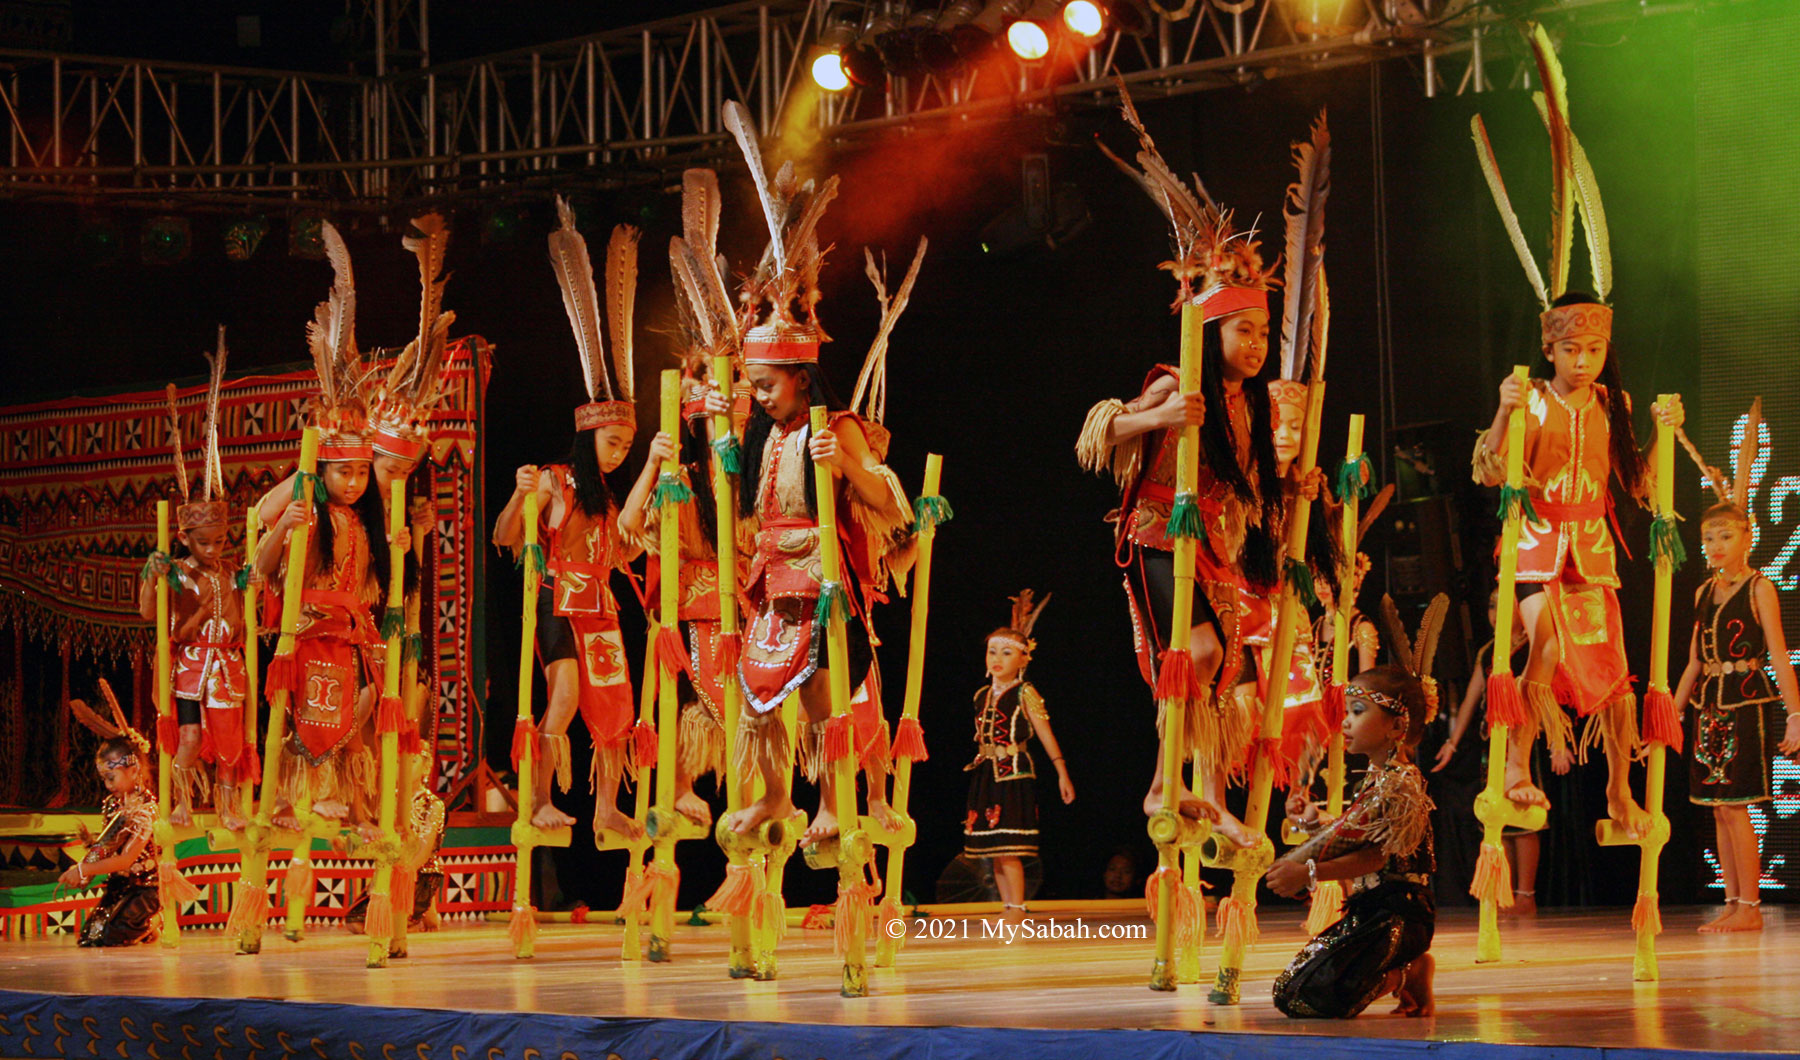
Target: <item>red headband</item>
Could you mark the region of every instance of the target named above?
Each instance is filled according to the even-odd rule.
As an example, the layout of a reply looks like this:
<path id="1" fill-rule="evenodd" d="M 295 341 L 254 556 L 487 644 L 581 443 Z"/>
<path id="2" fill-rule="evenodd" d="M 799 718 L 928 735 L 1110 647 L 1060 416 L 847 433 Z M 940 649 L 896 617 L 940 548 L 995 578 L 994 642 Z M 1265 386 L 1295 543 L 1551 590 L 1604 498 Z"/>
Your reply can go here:
<path id="1" fill-rule="evenodd" d="M 1200 303 L 1207 320 L 1215 320 L 1250 309 L 1262 309 L 1266 311 L 1268 306 L 1268 293 L 1265 289 L 1236 286 L 1225 286 Z"/>

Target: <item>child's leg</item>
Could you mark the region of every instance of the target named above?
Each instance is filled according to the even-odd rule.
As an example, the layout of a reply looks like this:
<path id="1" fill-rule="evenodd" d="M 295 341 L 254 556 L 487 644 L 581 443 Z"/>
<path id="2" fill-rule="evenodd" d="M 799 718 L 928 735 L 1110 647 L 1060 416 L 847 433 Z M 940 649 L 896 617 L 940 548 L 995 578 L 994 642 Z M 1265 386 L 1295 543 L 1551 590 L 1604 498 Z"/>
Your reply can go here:
<path id="1" fill-rule="evenodd" d="M 1023 907 L 1024 899 L 1024 873 L 1021 859 L 1016 856 L 1001 856 L 993 859 L 992 865 L 996 882 L 1003 904 L 1009 907 Z"/>
<path id="2" fill-rule="evenodd" d="M 595 804 L 594 827 L 596 836 L 606 830 L 634 839 L 643 834 L 643 825 L 632 816 L 622 812 L 617 805 L 618 793 L 623 774 L 627 749 L 626 743 L 622 741 L 609 747 L 594 746 L 594 776 Z"/>
<path id="3" fill-rule="evenodd" d="M 544 667 L 548 694 L 548 704 L 541 729 L 546 751 L 535 772 L 532 797 L 536 806 L 532 820 L 537 827 L 546 829 L 571 826 L 576 819 L 554 805 L 551 795 L 551 777 L 560 767 L 566 773 L 568 767 L 564 763 L 568 754 L 567 732 L 577 708 L 579 675 L 576 660 L 571 658 L 553 660 Z"/>
<path id="4" fill-rule="evenodd" d="M 818 772 L 819 806 L 801 840 L 802 846 L 836 836 L 839 829 L 837 814 L 837 773 L 833 763 L 821 760 Z M 831 717 L 830 671 L 820 668 L 801 686 L 799 693 L 802 710 L 800 720 L 801 725 L 811 727 L 823 726 Z"/>
<path id="5" fill-rule="evenodd" d="M 1210 690 L 1223 662 L 1223 649 L 1216 626 L 1209 622 L 1203 622 L 1191 628 L 1188 647 L 1197 687 Z M 1146 815 L 1154 814 L 1164 806 L 1163 784 L 1164 779 L 1165 742 L 1160 736 L 1151 786 L 1143 804 Z M 1197 819 L 1209 816 L 1201 801 L 1188 792 L 1182 778 L 1177 777 L 1172 803 L 1182 815 Z M 1184 734 L 1184 740 L 1191 742 L 1193 733 Z M 1223 807 L 1222 799 L 1214 804 Z"/>
<path id="6" fill-rule="evenodd" d="M 192 823 L 192 790 L 198 779 L 198 761 L 203 740 L 201 725 L 197 722 L 184 722 L 179 727 L 178 742 L 173 754 L 173 765 L 176 770 L 176 782 L 171 785 L 172 799 L 170 818 L 175 825 L 186 825 Z"/>
<path id="7" fill-rule="evenodd" d="M 1508 912 L 1515 916 L 1535 916 L 1537 912 L 1535 890 L 1540 860 L 1541 844 L 1540 834 L 1534 832 L 1508 837 L 1506 841 L 1509 848 L 1509 859 L 1515 871 L 1514 894 L 1515 898 L 1514 905 Z"/>
<path id="8" fill-rule="evenodd" d="M 753 764 L 763 784 L 763 794 L 731 817 L 731 828 L 741 834 L 749 834 L 767 820 L 788 818 L 796 811 L 789 792 L 792 767 L 780 707 L 758 715 L 746 707 L 733 751 L 740 765 Z"/>
<path id="9" fill-rule="evenodd" d="M 1433 1016 L 1435 1010 L 1434 987 L 1435 959 L 1429 951 L 1409 963 L 1404 970 L 1396 995 L 1398 1003 L 1394 1011 L 1398 1015 L 1413 1017 Z"/>
<path id="10" fill-rule="evenodd" d="M 1534 714 L 1541 712 L 1529 686 L 1535 685 L 1547 692 L 1560 659 L 1560 647 L 1546 593 L 1538 592 L 1524 597 L 1518 604 L 1520 618 L 1529 636 L 1529 656 L 1521 680 L 1525 685 L 1527 711 Z M 1523 805 L 1550 805 L 1547 796 L 1531 781 L 1530 758 L 1539 723 L 1535 720 L 1510 732 L 1505 780 L 1506 794 L 1513 802 Z"/>
<path id="11" fill-rule="evenodd" d="M 1716 805 L 1713 809 L 1717 850 L 1724 887 L 1725 908 L 1716 916 L 1698 929 L 1705 934 L 1714 931 L 1726 921 L 1734 917 L 1738 908 L 1737 903 L 1741 894 L 1741 882 L 1738 872 L 1739 861 L 1735 849 L 1735 835 L 1729 820 L 1731 807 Z"/>
<path id="12" fill-rule="evenodd" d="M 1738 899 L 1730 916 L 1719 923 L 1716 930 L 1735 932 L 1753 932 L 1762 930 L 1763 922 L 1760 907 L 1760 854 L 1758 842 L 1747 806 L 1716 807 L 1721 832 L 1729 832 Z"/>

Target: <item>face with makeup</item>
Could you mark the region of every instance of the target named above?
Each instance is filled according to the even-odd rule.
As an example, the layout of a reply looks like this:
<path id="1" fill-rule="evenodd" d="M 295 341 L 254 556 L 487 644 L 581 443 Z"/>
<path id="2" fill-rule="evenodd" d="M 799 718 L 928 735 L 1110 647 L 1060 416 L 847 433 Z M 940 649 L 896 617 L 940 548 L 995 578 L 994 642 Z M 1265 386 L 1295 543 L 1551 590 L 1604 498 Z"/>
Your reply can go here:
<path id="1" fill-rule="evenodd" d="M 810 401 L 810 369 L 761 364 L 751 364 L 746 367 L 746 376 L 750 383 L 755 401 L 778 424 L 786 423 L 807 409 Z"/>
<path id="2" fill-rule="evenodd" d="M 350 460 L 346 461 L 331 461 L 322 465 L 321 476 L 331 503 L 344 506 L 354 505 L 367 489 L 371 476 L 371 462 L 366 460 Z"/>
<path id="3" fill-rule="evenodd" d="M 1295 402 L 1278 400 L 1272 402 L 1273 442 L 1278 474 L 1286 474 L 1301 453 L 1305 409 Z"/>
<path id="4" fill-rule="evenodd" d="M 1342 727 L 1346 752 L 1377 758 L 1382 757 L 1398 743 L 1401 735 L 1401 719 L 1378 706 L 1364 695 L 1359 695 L 1360 687 L 1353 681 L 1347 690 L 1345 698 L 1346 712 Z"/>
<path id="5" fill-rule="evenodd" d="M 1269 315 L 1266 309 L 1251 308 L 1227 317 L 1220 322 L 1221 348 L 1226 382 L 1239 383 L 1258 374 L 1267 358 L 1269 334 Z"/>
<path id="6" fill-rule="evenodd" d="M 122 794 L 139 786 L 142 781 L 142 756 L 135 754 L 98 756 L 95 761 L 95 767 L 105 791 L 110 795 Z"/>
<path id="7" fill-rule="evenodd" d="M 1701 542 L 1708 566 L 1714 570 L 1726 573 L 1738 573 L 1746 567 L 1751 547 L 1751 529 L 1743 519 L 1734 513 L 1717 515 L 1706 519 L 1701 528 Z"/>
<path id="8" fill-rule="evenodd" d="M 1029 661 L 1029 656 L 1022 645 L 1009 637 L 995 636 L 988 639 L 986 653 L 987 670 L 993 682 L 1003 685 L 1016 681 Z"/>

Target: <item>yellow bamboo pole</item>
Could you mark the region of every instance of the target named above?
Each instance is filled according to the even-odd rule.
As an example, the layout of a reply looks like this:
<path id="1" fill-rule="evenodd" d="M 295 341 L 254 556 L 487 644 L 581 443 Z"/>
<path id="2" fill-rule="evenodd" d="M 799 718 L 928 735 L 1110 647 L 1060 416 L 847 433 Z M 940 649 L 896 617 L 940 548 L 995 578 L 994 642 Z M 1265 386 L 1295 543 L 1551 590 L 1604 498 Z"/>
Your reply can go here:
<path id="1" fill-rule="evenodd" d="M 517 712 L 514 747 L 517 752 L 518 807 L 510 835 L 516 850 L 514 890 L 510 936 L 516 959 L 526 959 L 534 956 L 536 933 L 535 909 L 531 897 L 531 862 L 536 846 L 567 846 L 570 842 L 569 828 L 543 829 L 533 824 L 534 778 L 539 738 L 532 724 L 532 690 L 537 607 L 544 562 L 538 540 L 539 500 L 535 489 L 524 498 L 522 518 L 524 540 L 522 567 L 524 579 L 518 677 Z M 527 736 L 521 747 L 520 734 Z"/>
<path id="2" fill-rule="evenodd" d="M 657 650 L 658 711 L 655 725 L 659 734 L 655 779 L 655 803 L 646 820 L 646 833 L 653 845 L 654 868 L 662 884 L 651 889 L 649 960 L 655 962 L 667 961 L 673 932 L 678 873 L 674 845 L 681 840 L 706 837 L 707 831 L 675 810 L 680 704 L 675 660 Z M 682 633 L 679 618 L 680 531 L 682 503 L 670 499 L 662 510 L 659 522 L 659 607 L 662 628 L 678 639 Z M 661 376 L 661 430 L 673 439 L 680 439 L 681 373 L 678 369 L 665 369 Z M 673 486 L 679 483 L 680 462 L 673 457 L 663 460 L 658 483 Z M 640 777 L 640 791 L 647 779 Z"/>
<path id="3" fill-rule="evenodd" d="M 907 675 L 901 722 L 902 730 L 916 725 L 921 701 L 933 550 L 938 523 L 935 517 L 920 519 L 914 578 Z M 907 842 L 888 847 L 882 921 L 884 929 L 888 920 L 901 914 L 905 852 L 917 832 L 908 811 L 914 759 L 908 755 L 894 754 L 894 786 L 890 806 L 902 820 Z M 942 456 L 931 452 L 927 457 L 919 509 L 922 513 L 940 503 Z M 901 941 L 893 937 L 888 929 L 877 934 L 876 967 L 892 967 Z"/>
<path id="4" fill-rule="evenodd" d="M 737 472 L 716 448 L 711 467 L 715 519 L 721 644 L 734 644 L 739 636 L 736 524 L 737 512 Z M 753 872 L 751 862 L 766 863 L 766 850 L 749 852 L 732 840 L 740 838 L 727 827 L 731 818 L 746 806 L 748 779 L 737 774 L 735 749 L 742 707 L 740 686 L 735 669 L 722 675 L 726 814 L 718 823 L 715 832 L 734 872 L 751 872 L 753 880 L 762 873 Z M 728 918 L 729 940 L 728 973 L 731 978 L 750 978 L 756 973 L 752 942 L 752 915 L 736 913 Z M 722 354 L 712 359 L 712 381 L 726 399 L 733 394 L 732 356 Z M 734 445 L 734 426 L 730 412 L 713 414 L 710 437 L 715 447 Z M 756 897 L 753 893 L 751 907 L 754 911 Z"/>
<path id="5" fill-rule="evenodd" d="M 826 627 L 832 723 L 844 726 L 850 725 L 851 698 L 845 620 L 849 605 L 837 535 L 835 504 L 836 472 L 828 463 L 815 462 L 815 485 L 822 574 L 821 608 L 830 611 Z M 846 916 L 861 908 L 859 903 L 844 901 L 845 896 L 864 886 L 865 868 L 873 857 L 872 841 L 857 816 L 855 740 L 851 739 L 849 753 L 823 767 L 836 771 L 834 810 L 839 824 L 837 866 L 839 877 L 839 916 Z M 867 996 L 865 959 L 868 918 L 857 914 L 836 927 L 844 948 L 844 963 L 840 994 L 846 997 Z M 810 424 L 812 437 L 829 428 L 828 412 L 823 406 L 812 406 Z M 828 594 L 837 595 L 839 606 L 830 606 Z"/>
<path id="6" fill-rule="evenodd" d="M 269 718 L 262 759 L 262 775 L 255 818 L 247 824 L 240 845 L 240 874 L 234 895 L 232 916 L 227 928 L 236 928 L 236 947 L 238 954 L 258 954 L 268 917 L 267 860 L 277 836 L 272 814 L 278 798 L 280 760 L 291 693 L 285 686 L 271 690 Z M 282 600 L 282 610 L 275 659 L 291 658 L 294 652 L 311 527 L 302 524 L 290 534 Z M 318 430 L 312 426 L 304 429 L 296 479 L 301 497 L 310 499 L 317 466 Z M 302 834 L 295 842 L 296 847 L 311 842 L 310 834 Z M 254 527 L 260 519 L 253 507 L 248 517 Z M 246 608 L 253 606 L 254 594 L 246 593 Z M 254 698 L 247 712 L 254 714 Z M 254 656 L 246 654 L 247 668 Z M 254 563 L 254 553 L 246 553 Z"/>
<path id="7" fill-rule="evenodd" d="M 1534 830 L 1542 828 L 1547 814 L 1542 806 L 1519 807 L 1506 797 L 1504 779 L 1507 762 L 1509 725 L 1494 722 L 1495 684 L 1508 685 L 1514 680 L 1511 671 L 1511 633 L 1514 619 L 1518 545 L 1522 519 L 1522 504 L 1506 503 L 1501 547 L 1494 644 L 1488 686 L 1490 740 L 1486 784 L 1476 800 L 1475 813 L 1484 828 L 1480 861 L 1488 862 L 1488 875 L 1497 881 L 1480 898 L 1477 963 L 1490 963 L 1500 960 L 1501 950 L 1497 912 L 1502 894 L 1510 906 L 1509 869 L 1503 847 L 1503 829 L 1509 825 Z M 1523 489 L 1523 463 L 1526 425 L 1523 406 L 1510 413 L 1506 445 L 1506 492 Z M 1522 364 L 1513 368 L 1513 376 L 1526 384 L 1529 369 Z M 1478 861 L 1477 881 L 1484 876 Z"/>
<path id="8" fill-rule="evenodd" d="M 1255 936 L 1256 885 L 1273 860 L 1273 845 L 1266 835 L 1272 788 L 1272 754 L 1277 753 L 1283 728 L 1286 691 L 1301 614 L 1296 592 L 1288 571 L 1298 569 L 1294 577 L 1305 577 L 1305 548 L 1312 505 L 1296 496 L 1288 514 L 1275 628 L 1268 666 L 1267 686 L 1261 725 L 1254 755 L 1244 827 L 1258 841 L 1254 847 L 1236 848 L 1216 832 L 1209 842 L 1209 865 L 1232 868 L 1235 877 L 1229 901 L 1237 907 L 1230 915 L 1221 909 L 1224 936 L 1217 975 L 1208 999 L 1217 1004 L 1236 1004 L 1240 997 L 1240 978 L 1246 953 Z M 1297 472 L 1302 482 L 1315 470 L 1325 385 L 1323 380 L 1315 379 L 1308 386 L 1308 405 Z"/>
<path id="9" fill-rule="evenodd" d="M 365 852 L 374 858 L 375 868 L 371 882 L 365 923 L 368 936 L 366 968 L 386 967 L 395 918 L 408 916 L 411 911 L 392 908 L 392 874 L 400 853 L 395 823 L 398 793 L 398 731 L 389 723 L 399 713 L 389 706 L 400 702 L 402 658 L 405 633 L 402 617 L 404 608 L 404 551 L 399 537 L 406 524 L 404 480 L 397 480 L 390 485 L 388 523 L 390 574 L 384 623 L 389 627 L 383 676 L 382 702 L 378 710 L 379 771 L 377 776 L 378 838 Z"/>
<path id="10" fill-rule="evenodd" d="M 254 579 L 247 579 L 243 595 L 243 620 L 244 636 L 242 652 L 245 672 L 244 734 L 248 745 L 254 745 L 258 727 L 260 641 L 258 631 L 259 586 Z M 257 509 L 253 505 L 246 513 L 245 554 L 245 569 L 253 568 L 254 558 L 260 539 L 262 524 Z M 240 776 L 238 785 L 239 813 L 247 823 L 252 815 L 256 785 L 249 776 Z"/>
<path id="11" fill-rule="evenodd" d="M 429 780 L 429 768 L 421 768 L 420 754 L 409 754 L 402 751 L 399 757 L 398 800 L 396 811 L 396 829 L 400 839 L 401 871 L 412 878 L 416 897 L 417 869 L 429 852 L 430 837 L 418 835 L 413 829 L 412 812 L 414 792 Z M 425 698 L 418 680 L 419 661 L 425 648 L 420 628 L 420 614 L 422 586 L 418 586 L 405 600 L 405 647 L 401 678 L 404 723 L 413 726 L 427 755 L 430 747 L 429 726 L 421 725 L 420 709 Z M 402 957 L 408 956 L 408 932 L 412 906 L 404 904 L 394 922 L 394 934 L 389 946 L 389 956 Z M 421 563 L 419 579 L 425 579 L 425 566 Z M 421 549 L 422 542 L 413 540 L 414 549 Z"/>
<path id="12" fill-rule="evenodd" d="M 1645 808 L 1651 813 L 1652 827 L 1643 836 L 1630 836 L 1610 818 L 1596 822 L 1597 838 L 1602 845 L 1638 845 L 1641 851 L 1637 902 L 1632 919 L 1636 936 L 1633 977 L 1635 981 L 1654 981 L 1660 978 L 1654 937 L 1661 931 L 1658 888 L 1660 854 L 1672 831 L 1663 806 L 1666 771 L 1666 744 L 1650 720 L 1660 710 L 1672 724 L 1678 725 L 1668 685 L 1669 635 L 1674 557 L 1670 548 L 1652 548 L 1655 567 L 1652 639 L 1645 713 L 1647 743 Z M 1653 456 L 1656 518 L 1673 534 L 1675 515 L 1673 504 L 1674 456 L 1673 430 L 1659 421 Z M 1657 407 L 1665 407 L 1679 396 L 1661 393 Z"/>
<path id="13" fill-rule="evenodd" d="M 169 578 L 167 574 L 157 576 L 155 582 L 156 624 L 155 699 L 159 719 L 173 717 Z M 173 750 L 157 739 L 157 769 L 158 812 L 153 832 L 161 853 L 159 871 L 165 874 L 174 867 L 174 839 L 171 819 Z M 161 911 L 163 927 L 160 937 L 163 948 L 179 947 L 179 905 L 165 896 Z M 156 501 L 157 549 L 173 567 L 169 501 Z"/>
<path id="14" fill-rule="evenodd" d="M 641 892 L 647 867 L 646 855 L 652 847 L 646 835 L 635 838 L 625 834 L 596 828 L 596 850 L 626 850 L 628 867 L 621 906 L 624 924 L 621 957 L 622 961 L 640 961 L 645 956 L 641 932 L 650 910 L 637 908 L 634 896 Z M 657 678 L 658 636 L 661 628 L 659 611 L 648 615 L 644 663 L 639 690 L 639 724 L 654 725 L 659 685 Z M 634 794 L 634 821 L 646 825 L 652 815 L 653 779 L 646 773 L 640 775 Z"/>
<path id="15" fill-rule="evenodd" d="M 1176 961 L 1178 890 L 1185 888 L 1180 852 L 1200 842 L 1208 828 L 1181 816 L 1177 793 L 1183 784 L 1186 755 L 1186 687 L 1162 699 L 1163 727 L 1162 756 L 1163 804 L 1147 823 L 1148 834 L 1158 848 L 1155 949 L 1149 985 L 1152 990 L 1173 991 L 1179 979 Z M 1191 632 L 1197 538 L 1179 535 L 1173 542 L 1174 602 L 1167 648 L 1169 656 L 1188 653 Z M 1194 394 L 1201 389 L 1203 308 L 1189 302 L 1182 307 L 1179 371 L 1181 393 Z M 1177 447 L 1177 503 L 1193 505 L 1198 486 L 1198 427 L 1190 425 L 1180 430 Z"/>

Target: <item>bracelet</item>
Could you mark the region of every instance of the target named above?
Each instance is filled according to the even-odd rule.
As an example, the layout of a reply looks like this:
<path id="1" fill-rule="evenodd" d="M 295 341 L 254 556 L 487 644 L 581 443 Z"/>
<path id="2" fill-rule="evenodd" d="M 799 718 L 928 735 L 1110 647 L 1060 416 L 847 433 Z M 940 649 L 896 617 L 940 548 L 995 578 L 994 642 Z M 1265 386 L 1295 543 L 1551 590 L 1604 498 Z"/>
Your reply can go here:
<path id="1" fill-rule="evenodd" d="M 1305 862 L 1308 873 L 1309 881 L 1308 890 L 1313 891 L 1317 889 L 1319 880 L 1318 882 L 1316 871 L 1316 863 L 1315 859 L 1310 858 Z"/>
<path id="2" fill-rule="evenodd" d="M 87 882 L 88 877 L 85 871 L 85 862 L 79 862 L 75 865 L 77 872 L 79 881 L 84 887 Z"/>

